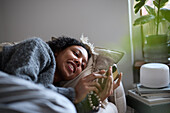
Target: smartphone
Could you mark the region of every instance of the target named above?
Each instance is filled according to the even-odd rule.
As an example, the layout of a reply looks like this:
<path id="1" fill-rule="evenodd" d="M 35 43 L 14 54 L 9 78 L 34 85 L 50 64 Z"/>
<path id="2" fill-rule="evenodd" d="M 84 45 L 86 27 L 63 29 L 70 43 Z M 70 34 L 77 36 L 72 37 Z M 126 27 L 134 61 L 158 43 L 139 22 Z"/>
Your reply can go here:
<path id="1" fill-rule="evenodd" d="M 116 64 L 113 64 L 112 68 L 113 78 L 115 80 L 119 77 L 119 73 L 118 68 Z"/>
<path id="2" fill-rule="evenodd" d="M 113 64 L 112 67 L 113 79 L 116 80 L 119 76 L 119 72 L 116 64 Z M 107 74 L 106 74 L 107 76 L 109 75 Z M 107 72 L 108 74 L 108 71 Z"/>
<path id="3" fill-rule="evenodd" d="M 112 70 L 114 82 L 118 77 L 119 79 L 119 73 L 118 68 L 116 64 L 114 64 L 112 66 Z M 104 89 L 107 79 L 98 79 L 98 81 L 101 85 L 102 89 Z M 108 69 L 105 74 L 107 76 L 109 76 L 108 71 L 109 73 L 109 69 Z"/>

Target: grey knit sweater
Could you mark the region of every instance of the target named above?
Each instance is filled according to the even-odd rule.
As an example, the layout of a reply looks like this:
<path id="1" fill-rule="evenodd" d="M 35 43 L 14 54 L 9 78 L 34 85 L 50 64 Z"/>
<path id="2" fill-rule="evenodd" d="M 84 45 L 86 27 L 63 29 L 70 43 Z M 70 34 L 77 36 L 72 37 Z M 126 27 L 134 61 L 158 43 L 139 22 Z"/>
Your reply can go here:
<path id="1" fill-rule="evenodd" d="M 65 96 L 71 100 L 72 101 L 73 101 L 75 97 L 75 93 L 73 88 L 66 88 L 56 87 L 52 85 L 54 76 L 55 68 L 56 65 L 54 56 L 52 51 L 48 45 L 43 41 L 39 38 L 33 38 L 22 41 L 21 43 L 20 43 L 13 46 L 4 46 L 2 52 L 0 52 L 0 70 L 12 75 L 31 81 L 35 83 L 44 85 L 44 86 L 56 91 L 61 94 Z"/>

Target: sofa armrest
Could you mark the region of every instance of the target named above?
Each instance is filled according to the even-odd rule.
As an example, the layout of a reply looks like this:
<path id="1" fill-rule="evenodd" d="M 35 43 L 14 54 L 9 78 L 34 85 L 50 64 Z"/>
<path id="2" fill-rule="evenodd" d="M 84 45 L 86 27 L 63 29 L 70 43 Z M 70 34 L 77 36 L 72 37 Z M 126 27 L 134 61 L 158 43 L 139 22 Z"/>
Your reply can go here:
<path id="1" fill-rule="evenodd" d="M 126 106 L 127 108 L 126 103 L 126 99 L 124 89 L 122 82 L 121 82 L 119 87 L 118 88 L 114 90 L 113 96 L 111 96 L 109 97 L 109 101 L 110 101 L 115 104 L 118 110 L 118 113 L 125 113 L 126 111 Z"/>

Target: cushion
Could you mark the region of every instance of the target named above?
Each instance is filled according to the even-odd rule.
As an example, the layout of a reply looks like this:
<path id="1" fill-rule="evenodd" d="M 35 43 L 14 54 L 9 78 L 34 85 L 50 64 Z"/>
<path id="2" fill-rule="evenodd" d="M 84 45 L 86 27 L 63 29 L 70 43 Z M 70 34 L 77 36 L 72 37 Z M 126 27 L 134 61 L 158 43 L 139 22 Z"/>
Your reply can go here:
<path id="1" fill-rule="evenodd" d="M 100 110 L 96 113 L 119 113 L 117 108 L 113 103 L 109 102 L 107 106 L 104 108 L 100 108 Z"/>
<path id="2" fill-rule="evenodd" d="M 4 50 L 3 49 L 3 46 L 10 45 L 12 46 L 13 45 L 17 44 L 17 42 L 2 42 L 4 43 L 0 43 L 0 51 Z"/>
<path id="3" fill-rule="evenodd" d="M 107 69 L 114 64 L 117 64 L 122 58 L 124 54 L 125 53 L 117 50 L 110 50 L 105 48 L 95 47 L 94 49 L 95 49 L 94 51 L 99 54 L 94 56 L 95 57 L 96 57 L 94 61 L 95 63 L 94 67 L 94 71 L 100 70 L 103 69 Z"/>
<path id="4" fill-rule="evenodd" d="M 109 97 L 109 101 L 112 101 L 110 102 L 115 103 L 116 107 L 117 107 L 118 113 L 125 113 L 127 108 L 125 107 L 127 107 L 126 104 L 126 98 L 123 85 L 121 81 L 119 88 L 118 86 L 118 88 L 114 90 L 114 92 L 113 96 L 111 96 Z"/>
<path id="5" fill-rule="evenodd" d="M 112 64 L 117 64 L 122 58 L 124 54 L 125 53 L 117 50 L 112 50 L 104 48 L 92 46 L 94 45 L 88 42 L 88 37 L 84 37 L 83 34 L 80 39 L 82 43 L 84 43 L 91 51 L 93 59 L 92 66 L 93 67 L 92 72 L 93 72 L 103 69 L 107 70 L 109 67 L 110 66 L 114 65 Z"/>

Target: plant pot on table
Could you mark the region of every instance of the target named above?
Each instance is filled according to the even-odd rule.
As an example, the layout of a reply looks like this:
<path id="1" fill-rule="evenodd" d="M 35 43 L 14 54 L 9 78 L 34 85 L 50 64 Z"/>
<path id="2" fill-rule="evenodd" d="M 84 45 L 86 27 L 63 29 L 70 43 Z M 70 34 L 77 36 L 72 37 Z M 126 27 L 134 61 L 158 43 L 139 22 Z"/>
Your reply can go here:
<path id="1" fill-rule="evenodd" d="M 168 61 L 168 48 L 167 39 L 167 35 L 163 35 L 165 34 L 161 35 L 148 35 L 145 37 L 144 52 L 144 58 L 145 62 L 152 62 L 167 63 Z"/>

